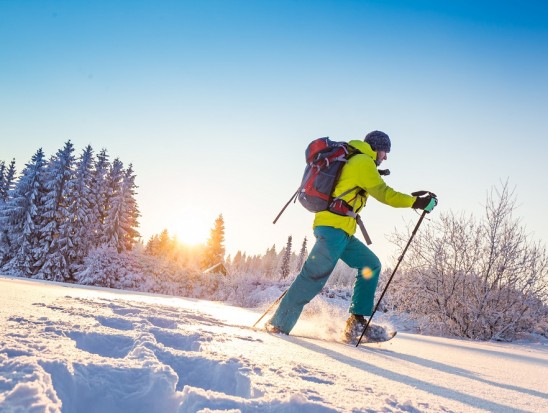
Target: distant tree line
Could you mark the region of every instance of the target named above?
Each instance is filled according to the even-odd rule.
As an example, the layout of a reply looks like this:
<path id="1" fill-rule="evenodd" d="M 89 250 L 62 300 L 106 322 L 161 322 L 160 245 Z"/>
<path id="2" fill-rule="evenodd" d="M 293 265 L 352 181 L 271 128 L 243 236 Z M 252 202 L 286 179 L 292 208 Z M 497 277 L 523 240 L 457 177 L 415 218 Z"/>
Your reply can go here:
<path id="1" fill-rule="evenodd" d="M 196 245 L 192 246 L 181 244 L 175 236 L 170 236 L 168 230 L 164 229 L 161 233 L 152 236 L 145 245 L 145 253 L 178 263 L 184 268 L 198 270 L 204 270 L 222 262 L 233 273 L 260 273 L 272 279 L 284 279 L 299 272 L 307 257 L 307 238 L 303 240 L 299 253 L 293 250 L 292 235 L 288 236 L 286 245 L 278 253 L 275 245 L 266 249 L 264 254 L 249 255 L 239 250 L 233 257 L 229 256 L 225 258 L 225 251 L 224 240 L 225 234 L 224 219 L 221 213 L 216 220 L 210 232 L 210 236 L 205 245 Z"/>
<path id="2" fill-rule="evenodd" d="M 131 163 L 126 169 L 118 157 L 111 162 L 106 150 L 102 150 L 95 156 L 92 147 L 88 146 L 76 158 L 72 142 L 68 141 L 57 153 L 47 159 L 42 149 L 38 150 L 24 168 L 20 175 L 16 177 L 15 160 L 8 165 L 0 161 L 0 270 L 5 273 L 40 279 L 60 281 L 73 281 L 75 273 L 81 270 L 85 257 L 94 249 L 107 246 L 119 252 L 131 250 L 139 240 L 138 224 L 139 210 L 135 199 L 136 189 L 134 172 Z"/>

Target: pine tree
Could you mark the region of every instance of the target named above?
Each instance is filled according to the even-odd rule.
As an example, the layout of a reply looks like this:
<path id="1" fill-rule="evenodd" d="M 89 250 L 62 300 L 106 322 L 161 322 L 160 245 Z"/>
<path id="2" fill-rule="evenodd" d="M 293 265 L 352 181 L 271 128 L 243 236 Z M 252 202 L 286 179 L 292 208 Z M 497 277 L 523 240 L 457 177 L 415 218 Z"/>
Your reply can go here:
<path id="1" fill-rule="evenodd" d="M 157 235 L 153 235 L 149 240 L 146 245 L 145 251 L 147 254 L 155 256 L 159 255 L 159 236 Z"/>
<path id="2" fill-rule="evenodd" d="M 232 261 L 232 267 L 237 270 L 240 270 L 245 259 L 245 257 L 243 260 L 242 254 L 240 250 L 238 250 Z"/>
<path id="3" fill-rule="evenodd" d="M 249 258 L 245 252 L 242 255 L 241 259 L 240 270 L 245 271 L 247 271 L 249 268 Z"/>
<path id="4" fill-rule="evenodd" d="M 0 161 L 0 268 L 2 263 L 3 257 L 7 249 L 7 245 L 4 239 L 4 227 L 5 225 L 3 219 L 3 211 L 5 203 L 2 199 L 1 195 L 4 191 L 5 173 L 5 165 L 4 161 Z"/>
<path id="5" fill-rule="evenodd" d="M 15 176 L 16 170 L 15 163 L 15 159 L 12 159 L 8 168 L 3 161 L 0 164 L 0 205 L 8 201 L 9 196 L 10 192 L 13 188 L 15 183 Z"/>
<path id="6" fill-rule="evenodd" d="M 165 229 L 160 233 L 159 238 L 159 242 L 158 247 L 161 254 L 166 256 L 169 255 L 172 245 L 168 230 L 166 229 Z"/>
<path id="7" fill-rule="evenodd" d="M 87 145 L 76 163 L 73 144 L 69 141 L 47 162 L 41 149 L 36 153 L 19 178 L 15 181 L 15 159 L 7 167 L 5 162 L 0 162 L 0 269 L 12 274 L 67 282 L 80 267 L 92 248 L 110 244 L 119 252 L 132 249 L 138 242 L 139 234 L 137 230 L 139 213 L 135 195 L 135 177 L 131 164 L 125 172 L 122 164 L 117 158 L 111 166 L 105 148 L 101 152 L 94 163 L 92 147 Z"/>
<path id="8" fill-rule="evenodd" d="M 224 240 L 224 220 L 221 213 L 216 220 L 214 227 L 210 232 L 210 237 L 207 242 L 203 257 L 202 264 L 204 268 L 208 268 L 216 264 L 223 262 L 225 253 Z"/>
<path id="9" fill-rule="evenodd" d="M 107 215 L 106 209 L 108 204 L 108 190 L 107 179 L 110 167 L 109 155 L 107 153 L 106 149 L 102 149 L 98 155 L 95 164 L 95 168 L 92 173 L 93 177 L 91 185 L 91 201 L 92 217 L 91 221 L 94 229 L 91 231 L 93 239 L 93 247 L 97 247 L 103 244 L 106 238 L 105 229 L 105 222 Z"/>
<path id="10" fill-rule="evenodd" d="M 8 193 L 5 189 L 5 174 L 6 168 L 5 163 L 4 161 L 0 161 L 0 203 L 1 203 L 4 197 L 4 194 Z"/>
<path id="11" fill-rule="evenodd" d="M 0 210 L 0 219 L 2 223 L 2 230 L 0 244 L 0 266 L 4 271 L 16 275 L 30 276 L 34 274 L 34 248 L 38 243 L 40 235 L 39 230 L 41 204 L 44 192 L 45 168 L 45 159 L 43 151 L 39 149 L 32 158 L 23 171 L 8 201 Z"/>
<path id="12" fill-rule="evenodd" d="M 173 260 L 177 260 L 180 255 L 179 244 L 176 237 L 171 238 L 167 229 L 163 229 L 160 234 L 153 235 L 149 240 L 146 245 L 145 252 L 150 255 L 159 256 Z"/>
<path id="13" fill-rule="evenodd" d="M 117 202 L 115 207 L 113 202 L 115 198 L 119 198 L 121 190 L 123 175 L 123 164 L 117 157 L 112 163 L 105 179 L 105 187 L 101 206 L 102 214 L 100 218 L 101 225 L 99 245 L 108 245 L 117 249 L 118 248 L 119 220 L 120 211 L 118 209 L 120 204 Z"/>
<path id="14" fill-rule="evenodd" d="M 283 253 L 281 269 L 280 274 L 282 279 L 286 278 L 290 273 L 290 266 L 292 251 L 292 236 L 290 235 Z"/>
<path id="15" fill-rule="evenodd" d="M 296 272 L 300 272 L 307 258 L 308 253 L 307 252 L 307 238 L 305 237 L 302 244 L 300 252 L 298 258 L 296 268 L 295 267 Z"/>
<path id="16" fill-rule="evenodd" d="M 0 161 L 0 268 L 4 255 L 6 254 L 8 246 L 7 241 L 7 231 L 4 235 L 5 228 L 4 230 L 5 224 L 3 216 L 4 212 L 5 204 L 8 198 L 8 191 L 6 181 L 6 167 L 4 161 Z"/>
<path id="17" fill-rule="evenodd" d="M 267 250 L 261 261 L 262 261 L 262 270 L 265 274 L 270 276 L 276 274 L 276 270 L 278 265 L 278 255 L 275 244 L 271 248 L 267 249 Z"/>
<path id="18" fill-rule="evenodd" d="M 131 163 L 128 169 L 124 172 L 122 163 L 117 159 L 114 160 L 109 179 L 109 196 L 108 200 L 109 204 L 106 209 L 108 213 L 104 224 L 107 236 L 105 240 L 107 244 L 117 249 L 118 252 L 127 251 L 131 250 L 136 243 L 140 235 L 136 228 L 138 224 L 139 211 L 135 197 L 135 177 Z"/>
<path id="19" fill-rule="evenodd" d="M 133 165 L 130 164 L 124 175 L 122 189 L 123 211 L 122 228 L 124 232 L 123 237 L 123 249 L 127 251 L 132 250 L 134 246 L 138 243 L 141 236 L 137 229 L 139 226 L 138 220 L 140 213 L 136 199 L 136 190 L 137 186 L 135 182 L 136 175 L 134 174 Z"/>
<path id="20" fill-rule="evenodd" d="M 69 140 L 49 161 L 47 169 L 45 185 L 46 190 L 43 198 L 41 215 L 43 219 L 40 225 L 40 238 L 38 247 L 35 251 L 36 255 L 36 264 L 38 271 L 34 278 L 58 281 L 64 281 L 70 279 L 69 262 L 69 252 L 73 247 L 69 231 L 65 225 L 67 220 L 70 220 L 67 192 L 67 183 L 73 178 L 74 148 Z"/>
<path id="21" fill-rule="evenodd" d="M 84 150 L 76 164 L 76 169 L 72 178 L 68 181 L 63 195 L 67 206 L 67 218 L 60 227 L 60 237 L 64 237 L 68 239 L 67 245 L 73 246 L 64 252 L 69 262 L 70 272 L 71 277 L 83 262 L 84 258 L 89 252 L 92 246 L 93 240 L 93 199 L 91 191 L 93 176 L 93 149 L 88 145 Z"/>

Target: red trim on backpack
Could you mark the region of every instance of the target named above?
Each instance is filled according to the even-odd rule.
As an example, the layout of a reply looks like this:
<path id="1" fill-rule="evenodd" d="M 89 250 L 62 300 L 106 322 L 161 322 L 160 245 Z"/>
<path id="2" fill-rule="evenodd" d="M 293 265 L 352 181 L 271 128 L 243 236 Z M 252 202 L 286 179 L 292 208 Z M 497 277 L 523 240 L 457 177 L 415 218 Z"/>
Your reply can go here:
<path id="1" fill-rule="evenodd" d="M 305 191 L 309 196 L 313 196 L 327 201 L 330 200 L 331 197 L 330 196 L 323 193 L 319 192 L 312 186 Z"/>
<path id="2" fill-rule="evenodd" d="M 322 151 L 328 148 L 329 146 L 327 142 L 327 138 L 320 138 L 311 142 L 307 148 L 305 153 L 306 157 L 306 162 L 309 163 L 313 162 L 317 154 Z"/>
<path id="3" fill-rule="evenodd" d="M 341 199 L 335 199 L 329 206 L 328 210 L 333 213 L 344 216 L 351 216 L 355 215 L 355 214 L 351 206 L 345 201 Z"/>

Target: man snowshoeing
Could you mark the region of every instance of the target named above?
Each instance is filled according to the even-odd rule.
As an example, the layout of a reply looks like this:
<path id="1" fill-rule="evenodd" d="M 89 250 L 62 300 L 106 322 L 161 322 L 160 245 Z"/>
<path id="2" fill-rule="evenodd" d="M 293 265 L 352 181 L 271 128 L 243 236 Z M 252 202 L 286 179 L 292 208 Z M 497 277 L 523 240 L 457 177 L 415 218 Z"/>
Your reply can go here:
<path id="1" fill-rule="evenodd" d="M 328 211 L 316 212 L 313 226 L 316 241 L 301 271 L 283 297 L 275 314 L 266 324 L 266 329 L 272 332 L 289 334 L 295 325 L 304 307 L 322 290 L 339 259 L 357 271 L 350 309 L 350 316 L 346 322 L 345 340 L 349 342 L 360 336 L 374 307 L 374 298 L 381 267 L 380 260 L 370 249 L 354 236 L 356 229 L 356 219 L 350 216 L 338 215 Z M 412 208 L 430 211 L 438 204 L 436 198 L 429 193 L 418 197 L 398 192 L 386 185 L 377 168 L 386 159 L 391 147 L 390 137 L 385 133 L 380 131 L 373 131 L 366 135 L 364 141 L 353 140 L 348 143 L 357 151 L 343 168 L 339 179 L 333 193 L 334 197 L 340 196 L 353 207 L 354 212 L 359 213 L 370 196 L 383 203 L 398 208 Z M 368 336 L 375 340 L 382 339 L 385 330 L 379 326 L 369 325 Z"/>

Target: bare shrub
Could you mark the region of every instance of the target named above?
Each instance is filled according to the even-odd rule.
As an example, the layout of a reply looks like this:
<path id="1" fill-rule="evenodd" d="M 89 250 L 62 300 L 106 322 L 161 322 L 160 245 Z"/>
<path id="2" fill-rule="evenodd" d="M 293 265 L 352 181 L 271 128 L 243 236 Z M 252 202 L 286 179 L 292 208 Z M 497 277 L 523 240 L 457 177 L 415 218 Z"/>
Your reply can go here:
<path id="1" fill-rule="evenodd" d="M 402 272 L 395 281 L 387 299 L 388 305 L 409 313 L 421 322 L 422 330 L 428 333 L 447 334 L 475 339 L 513 340 L 521 332 L 536 332 L 546 335 L 547 315 L 547 277 L 548 259 L 545 246 L 539 242 L 533 243 L 518 219 L 514 219 L 515 199 L 506 182 L 499 188 L 494 188 L 488 193 L 484 217 L 480 220 L 463 214 L 443 213 L 423 224 L 412 243 L 402 264 Z M 392 241 L 403 248 L 409 237 L 409 230 L 406 234 L 398 233 L 393 234 Z"/>

